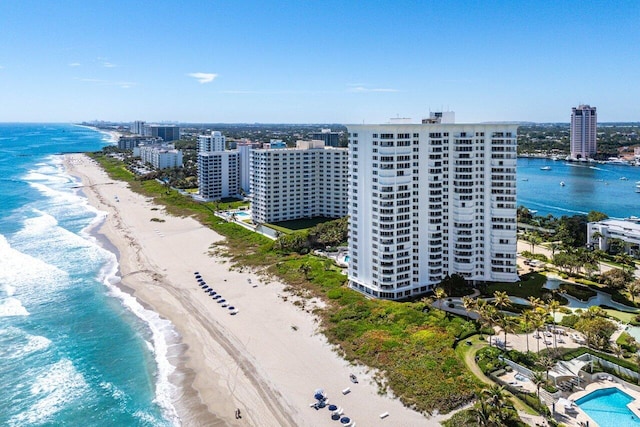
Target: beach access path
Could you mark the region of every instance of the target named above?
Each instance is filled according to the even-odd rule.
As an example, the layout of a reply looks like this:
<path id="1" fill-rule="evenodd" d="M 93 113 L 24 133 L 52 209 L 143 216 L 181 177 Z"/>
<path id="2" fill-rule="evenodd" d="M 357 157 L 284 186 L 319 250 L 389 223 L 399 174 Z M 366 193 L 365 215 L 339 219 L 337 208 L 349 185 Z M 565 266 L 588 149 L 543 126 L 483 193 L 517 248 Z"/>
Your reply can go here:
<path id="1" fill-rule="evenodd" d="M 133 295 L 145 306 L 171 322 L 180 337 L 170 342 L 167 355 L 175 370 L 169 378 L 175 386 L 173 402 L 184 426 L 336 426 L 327 409 L 316 410 L 310 407 L 315 389 L 322 388 L 328 396 L 328 402 L 343 407 L 344 414 L 362 426 L 435 426 L 449 415 L 428 418 L 403 406 L 398 400 L 378 393 L 373 371 L 365 367 L 351 365 L 343 359 L 318 331 L 318 323 L 312 312 L 314 306 L 322 306 L 322 301 L 305 301 L 305 309 L 292 304 L 293 297 L 285 292 L 283 284 L 231 265 L 226 259 L 211 252 L 211 245 L 222 240 L 221 236 L 193 219 L 171 216 L 149 199 L 128 189 L 127 183 L 111 180 L 93 160 L 82 154 L 65 155 L 65 164 L 69 173 L 82 179 L 82 190 L 94 207 L 108 215 L 97 231 L 119 251 L 121 288 Z M 195 270 L 199 272 L 204 280 L 240 312 L 233 316 L 199 287 L 194 277 Z M 358 385 L 349 380 L 350 372 L 358 377 Z M 234 417 L 238 407 L 243 418 Z M 379 418 L 386 411 L 389 417 Z M 348 386 L 350 393 L 342 393 Z"/>

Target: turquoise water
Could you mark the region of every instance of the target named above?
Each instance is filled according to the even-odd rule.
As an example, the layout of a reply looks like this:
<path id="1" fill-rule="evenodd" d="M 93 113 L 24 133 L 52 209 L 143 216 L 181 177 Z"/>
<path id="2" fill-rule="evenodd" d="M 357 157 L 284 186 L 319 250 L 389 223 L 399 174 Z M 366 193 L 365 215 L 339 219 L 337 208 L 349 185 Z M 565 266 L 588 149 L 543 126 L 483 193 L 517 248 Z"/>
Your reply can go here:
<path id="1" fill-rule="evenodd" d="M 119 282 L 116 254 L 105 249 L 89 230 L 104 219 L 104 213 L 96 211 L 77 188 L 78 182 L 64 172 L 60 153 L 97 150 L 107 144 L 108 136 L 86 128 L 68 125 L 36 124 L 0 124 L 0 343 L 0 426 L 170 426 L 176 424 L 175 409 L 170 405 L 172 389 L 167 379 L 171 369 L 165 356 L 168 338 L 173 334 L 172 326 L 144 308 L 114 285 Z"/>
<path id="2" fill-rule="evenodd" d="M 250 216 L 251 215 L 247 213 L 242 211 L 236 211 L 236 216 L 242 218 L 249 218 Z"/>
<path id="3" fill-rule="evenodd" d="M 640 420 L 626 406 L 635 399 L 625 393 L 614 387 L 611 388 L 599 389 L 575 401 L 575 403 L 596 422 L 603 427 L 609 426 L 624 427 L 635 427 L 640 426 Z"/>
<path id="4" fill-rule="evenodd" d="M 592 210 L 604 212 L 611 217 L 622 218 L 633 216 L 640 216 L 640 193 L 635 192 L 636 181 L 640 181 L 640 167 L 619 165 L 570 163 L 545 159 L 519 158 L 517 165 L 517 203 L 538 211 L 539 215 L 551 214 L 555 216 L 585 214 Z M 539 169 L 548 165 L 551 169 L 547 171 Z M 559 182 L 564 182 L 566 186 L 561 186 Z M 624 176 L 628 180 L 621 180 Z"/>

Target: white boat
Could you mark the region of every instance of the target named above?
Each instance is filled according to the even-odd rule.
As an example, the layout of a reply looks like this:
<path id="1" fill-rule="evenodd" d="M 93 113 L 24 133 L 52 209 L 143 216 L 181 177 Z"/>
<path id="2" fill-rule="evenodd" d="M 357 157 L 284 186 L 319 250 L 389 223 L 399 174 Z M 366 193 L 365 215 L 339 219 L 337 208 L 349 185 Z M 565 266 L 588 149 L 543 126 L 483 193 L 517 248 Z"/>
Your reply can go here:
<path id="1" fill-rule="evenodd" d="M 640 193 L 640 181 L 637 181 L 636 184 L 636 190 L 634 190 L 638 193 Z"/>
<path id="2" fill-rule="evenodd" d="M 563 181 L 561 181 L 560 184 L 560 186 L 565 186 L 565 182 Z"/>
<path id="3" fill-rule="evenodd" d="M 544 171 L 551 170 L 551 167 L 549 166 L 544 166 L 539 169 L 541 170 L 546 170 Z"/>
<path id="4" fill-rule="evenodd" d="M 627 177 L 621 177 L 618 179 L 625 181 L 629 180 L 628 179 Z"/>

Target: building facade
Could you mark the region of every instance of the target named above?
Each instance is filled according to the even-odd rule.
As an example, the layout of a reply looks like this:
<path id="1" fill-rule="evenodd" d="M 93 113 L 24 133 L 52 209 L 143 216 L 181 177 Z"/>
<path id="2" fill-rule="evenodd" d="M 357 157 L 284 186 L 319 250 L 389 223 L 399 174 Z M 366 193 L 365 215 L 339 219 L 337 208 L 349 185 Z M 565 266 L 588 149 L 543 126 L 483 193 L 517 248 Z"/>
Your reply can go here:
<path id="1" fill-rule="evenodd" d="M 198 176 L 199 198 L 206 200 L 218 200 L 231 197 L 239 197 L 240 189 L 240 160 L 239 152 L 226 150 L 226 138 L 220 131 L 213 131 L 208 135 L 202 135 L 198 136 Z"/>
<path id="2" fill-rule="evenodd" d="M 582 105 L 572 108 L 570 131 L 570 144 L 571 158 L 575 160 L 586 160 L 592 158 L 597 152 L 597 120 L 596 107 L 592 107 L 588 105 Z"/>
<path id="3" fill-rule="evenodd" d="M 198 135 L 198 152 L 215 152 L 224 151 L 226 148 L 226 140 L 225 136 L 218 131 L 212 131 L 210 135 Z"/>
<path id="4" fill-rule="evenodd" d="M 146 137 L 138 135 L 132 136 L 123 136 L 119 137 L 118 142 L 118 149 L 123 150 L 135 150 L 139 145 L 144 144 L 157 144 L 161 142 L 161 140 L 157 138 Z M 134 155 L 139 156 L 139 151 L 135 152 L 134 151 Z"/>
<path id="5" fill-rule="evenodd" d="M 142 121 L 133 121 L 131 125 L 130 130 L 132 134 L 140 135 L 144 135 L 144 129 L 146 122 Z"/>
<path id="6" fill-rule="evenodd" d="M 345 216 L 348 211 L 348 200 L 347 196 L 348 186 L 348 153 L 346 148 L 325 147 L 323 141 L 298 141 L 296 148 L 268 148 L 251 150 L 250 173 L 252 200 L 251 206 L 253 220 L 259 223 L 271 223 L 306 218 L 322 217 L 337 218 Z"/>
<path id="7" fill-rule="evenodd" d="M 325 146 L 338 147 L 339 145 L 339 141 L 340 133 L 336 132 L 332 132 L 331 129 L 321 129 L 321 132 L 315 132 L 311 134 L 311 140 L 321 140 L 325 142 Z"/>
<path id="8" fill-rule="evenodd" d="M 448 275 L 459 274 L 472 283 L 492 281 L 513 282 L 518 280 L 516 261 L 516 164 L 517 126 L 500 124 L 434 124 L 374 125 L 349 125 L 349 253 L 350 257 L 348 274 L 350 287 L 370 296 L 394 300 L 422 294 L 432 290 Z"/>
<path id="9" fill-rule="evenodd" d="M 175 168 L 182 167 L 183 163 L 183 154 L 181 150 L 176 150 L 172 145 L 160 144 L 154 144 L 148 145 L 142 144 L 138 146 L 140 153 L 140 157 L 143 162 L 151 164 L 155 168 L 160 169 Z"/>
<path id="10" fill-rule="evenodd" d="M 179 126 L 171 125 L 161 125 L 152 124 L 148 125 L 144 125 L 144 135 L 146 136 L 162 138 L 165 142 L 169 142 L 180 139 L 180 130 Z"/>
<path id="11" fill-rule="evenodd" d="M 198 175 L 199 197 L 205 200 L 219 200 L 224 198 L 235 197 L 239 197 L 239 155 L 237 151 L 214 151 L 210 152 L 198 152 Z"/>
<path id="12" fill-rule="evenodd" d="M 247 141 L 240 141 L 236 143 L 236 148 L 238 152 L 239 158 L 240 190 L 246 195 L 251 194 L 250 177 L 250 172 L 251 150 L 260 148 L 261 144 Z"/>

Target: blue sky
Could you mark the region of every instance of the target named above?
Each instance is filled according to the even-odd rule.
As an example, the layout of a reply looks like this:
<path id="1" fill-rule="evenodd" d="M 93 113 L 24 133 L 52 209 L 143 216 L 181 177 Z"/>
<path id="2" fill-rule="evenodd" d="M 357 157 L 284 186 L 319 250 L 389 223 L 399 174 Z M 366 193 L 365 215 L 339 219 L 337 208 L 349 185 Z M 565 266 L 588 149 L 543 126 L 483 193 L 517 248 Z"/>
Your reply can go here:
<path id="1" fill-rule="evenodd" d="M 312 123 L 379 123 L 398 116 L 419 119 L 434 110 L 452 109 L 458 122 L 503 121 L 568 122 L 571 107 L 583 103 L 597 106 L 599 121 L 640 121 L 640 2 L 504 1 L 232 1 L 66 1 L 2 0 L 0 10 L 0 121 L 32 121 L 63 122 L 84 120 L 213 122 Z"/>

